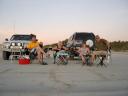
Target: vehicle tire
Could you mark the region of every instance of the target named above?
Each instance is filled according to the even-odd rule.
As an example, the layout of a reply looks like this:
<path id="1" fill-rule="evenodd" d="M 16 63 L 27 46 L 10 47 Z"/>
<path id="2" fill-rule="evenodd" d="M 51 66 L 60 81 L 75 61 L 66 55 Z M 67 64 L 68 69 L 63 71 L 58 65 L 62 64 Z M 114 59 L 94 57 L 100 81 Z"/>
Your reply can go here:
<path id="1" fill-rule="evenodd" d="M 10 52 L 4 51 L 3 52 L 3 59 L 5 60 L 9 60 Z"/>

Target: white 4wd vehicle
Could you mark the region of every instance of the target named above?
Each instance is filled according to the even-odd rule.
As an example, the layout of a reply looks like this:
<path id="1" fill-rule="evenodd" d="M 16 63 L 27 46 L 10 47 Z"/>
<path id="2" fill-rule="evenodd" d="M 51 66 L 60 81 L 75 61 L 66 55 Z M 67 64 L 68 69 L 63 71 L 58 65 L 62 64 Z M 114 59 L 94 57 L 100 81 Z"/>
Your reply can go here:
<path id="1" fill-rule="evenodd" d="M 11 49 L 16 48 L 17 49 L 21 49 L 21 51 L 24 50 L 24 49 L 30 41 L 31 39 L 31 35 L 30 35 L 16 34 L 15 35 L 11 35 L 13 36 L 8 40 L 9 39 L 5 39 L 5 41 L 2 45 L 3 47 L 2 48 L 3 54 L 3 58 L 4 60 L 8 60 L 10 55 L 11 55 Z M 19 54 L 19 52 L 16 53 Z"/>

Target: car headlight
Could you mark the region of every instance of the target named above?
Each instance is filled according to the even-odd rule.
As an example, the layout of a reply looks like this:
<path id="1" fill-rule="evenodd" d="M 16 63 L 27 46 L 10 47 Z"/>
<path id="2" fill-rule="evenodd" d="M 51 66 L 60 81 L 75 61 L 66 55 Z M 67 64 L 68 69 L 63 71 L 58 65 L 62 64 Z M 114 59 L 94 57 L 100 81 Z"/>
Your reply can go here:
<path id="1" fill-rule="evenodd" d="M 19 43 L 16 45 L 20 46 L 23 44 Z"/>
<path id="2" fill-rule="evenodd" d="M 10 45 L 15 46 L 15 43 L 13 43 Z"/>

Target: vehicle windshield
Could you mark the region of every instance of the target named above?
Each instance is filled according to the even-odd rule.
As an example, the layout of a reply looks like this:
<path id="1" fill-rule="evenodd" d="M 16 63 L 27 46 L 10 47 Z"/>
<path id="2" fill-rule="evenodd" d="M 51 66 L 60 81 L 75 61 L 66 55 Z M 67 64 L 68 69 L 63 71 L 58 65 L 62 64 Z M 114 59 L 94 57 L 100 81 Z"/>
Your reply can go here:
<path id="1" fill-rule="evenodd" d="M 93 38 L 93 35 L 91 34 L 79 33 L 80 34 L 76 34 L 75 39 L 78 40 L 86 40 L 90 38 Z"/>
<path id="2" fill-rule="evenodd" d="M 31 40 L 31 36 L 29 35 L 13 35 L 10 40 L 12 41 L 15 40 L 23 40 L 30 41 Z"/>

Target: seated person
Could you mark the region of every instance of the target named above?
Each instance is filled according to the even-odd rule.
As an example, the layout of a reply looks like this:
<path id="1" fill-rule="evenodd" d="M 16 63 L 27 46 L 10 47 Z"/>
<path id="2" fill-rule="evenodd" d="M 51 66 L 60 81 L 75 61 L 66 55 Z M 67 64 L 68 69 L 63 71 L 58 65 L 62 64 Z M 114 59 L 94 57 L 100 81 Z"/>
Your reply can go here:
<path id="1" fill-rule="evenodd" d="M 55 47 L 52 49 L 57 52 L 61 50 L 67 50 L 66 46 L 65 48 L 62 42 L 60 40 Z"/>
<path id="2" fill-rule="evenodd" d="M 55 60 L 58 52 L 62 50 L 67 50 L 66 46 L 65 48 L 62 42 L 60 40 L 55 47 L 54 46 L 53 51 L 55 51 L 54 58 L 54 65 L 56 61 Z"/>
<path id="3" fill-rule="evenodd" d="M 82 60 L 83 65 L 85 65 L 86 61 L 85 62 L 85 57 L 83 57 L 90 54 L 90 50 L 89 46 L 84 43 L 83 43 L 81 47 L 82 48 L 79 48 L 78 52 L 80 57 Z"/>
<path id="4" fill-rule="evenodd" d="M 38 42 L 38 40 L 37 40 L 35 35 L 32 35 L 32 39 L 30 43 L 27 45 L 27 49 L 30 50 L 30 54 L 28 55 L 30 55 L 30 59 L 35 59 L 33 58 L 37 56 L 38 57 L 39 63 L 41 63 L 43 59 L 43 54 L 45 54 L 45 52 L 43 50 L 43 44 Z M 31 57 L 32 54 L 34 57 Z"/>
<path id="5" fill-rule="evenodd" d="M 92 62 L 94 62 L 96 55 L 106 55 L 108 50 L 109 50 L 110 46 L 109 42 L 107 40 L 103 39 L 101 39 L 97 34 L 95 38 L 96 39 L 95 42 L 95 48 L 96 46 L 95 50 L 92 55 Z"/>
<path id="6" fill-rule="evenodd" d="M 26 48 L 32 53 L 33 52 L 37 49 L 35 48 L 38 47 L 39 43 L 37 39 L 36 40 L 36 36 L 32 34 L 31 37 L 32 38 L 30 42 L 28 44 Z"/>

